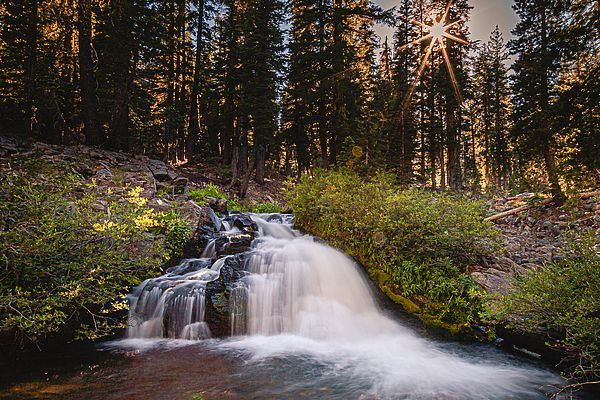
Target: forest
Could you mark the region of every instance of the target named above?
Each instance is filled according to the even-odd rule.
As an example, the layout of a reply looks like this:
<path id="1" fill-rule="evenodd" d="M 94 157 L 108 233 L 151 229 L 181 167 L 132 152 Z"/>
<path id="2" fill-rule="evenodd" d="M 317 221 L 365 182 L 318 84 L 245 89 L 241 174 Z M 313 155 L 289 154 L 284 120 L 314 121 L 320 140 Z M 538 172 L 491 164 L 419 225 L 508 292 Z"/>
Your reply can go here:
<path id="1" fill-rule="evenodd" d="M 597 187 L 599 178 L 598 101 L 599 63 L 598 6 L 585 0 L 516 1 L 514 7 L 520 19 L 509 42 L 492 26 L 488 42 L 469 42 L 468 22 L 471 7 L 466 0 L 455 1 L 446 11 L 446 1 L 402 0 L 393 9 L 384 10 L 368 0 L 292 1 L 272 0 L 156 0 L 60 0 L 52 1 L 24 0 L 7 2 L 0 6 L 0 124 L 4 132 L 15 132 L 51 143 L 101 145 L 108 148 L 147 154 L 177 163 L 204 160 L 229 166 L 231 183 L 244 193 L 244 180 L 254 179 L 261 184 L 266 176 L 278 173 L 293 176 L 315 169 L 343 165 L 369 170 L 384 169 L 395 173 L 400 183 L 460 191 L 514 192 L 549 189 L 557 200 L 567 191 Z M 377 38 L 373 24 L 387 24 L 396 28 L 393 38 Z M 431 28 L 442 20 L 443 33 L 438 40 Z"/>

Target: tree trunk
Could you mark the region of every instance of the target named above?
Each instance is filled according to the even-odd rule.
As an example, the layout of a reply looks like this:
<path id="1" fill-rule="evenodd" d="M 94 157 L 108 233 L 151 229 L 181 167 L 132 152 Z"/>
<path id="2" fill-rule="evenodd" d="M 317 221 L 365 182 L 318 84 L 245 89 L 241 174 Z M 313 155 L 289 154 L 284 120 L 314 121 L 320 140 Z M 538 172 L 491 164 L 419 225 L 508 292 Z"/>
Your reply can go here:
<path id="1" fill-rule="evenodd" d="M 116 70 L 118 71 L 114 92 L 116 100 L 110 123 L 110 131 L 109 140 L 112 147 L 119 150 L 129 151 L 131 146 L 129 134 L 129 110 L 131 91 L 133 86 L 139 58 L 139 52 L 136 48 L 137 44 L 130 39 L 131 15 L 131 11 L 127 0 L 119 0 L 120 5 L 113 7 L 114 15 L 112 16 L 115 26 L 116 33 L 115 37 L 126 41 L 115 55 Z"/>
<path id="2" fill-rule="evenodd" d="M 255 178 L 256 182 L 262 185 L 264 184 L 265 171 L 266 155 L 266 148 L 264 143 L 257 143 L 255 146 L 255 158 L 256 176 Z"/>
<path id="3" fill-rule="evenodd" d="M 104 141 L 104 137 L 98 115 L 98 100 L 96 92 L 96 84 L 92 54 L 92 9 L 91 0 L 79 0 L 78 5 L 79 57 L 80 77 L 80 86 L 82 106 L 82 114 L 84 126 L 84 131 L 86 144 L 91 145 L 101 145 Z"/>
<path id="4" fill-rule="evenodd" d="M 200 83 L 200 79 L 202 67 L 202 56 L 204 47 L 203 43 L 204 9 L 204 0 L 197 0 L 197 10 L 198 14 L 197 21 L 196 47 L 194 73 L 191 94 L 191 101 L 188 118 L 189 118 L 189 123 L 187 141 L 187 147 L 186 151 L 188 160 L 190 159 L 195 155 L 196 149 L 196 145 L 198 141 L 200 132 L 199 109 Z"/>
<path id="5" fill-rule="evenodd" d="M 554 153 L 554 140 L 549 117 L 547 121 L 540 121 L 545 131 L 542 147 L 546 170 L 548 177 L 552 194 L 556 204 L 560 205 L 564 203 L 566 197 L 560 186 Z M 543 111 L 542 116 L 546 116 L 550 106 L 549 101 L 549 77 L 548 71 L 549 67 L 548 62 L 546 9 L 542 7 L 541 22 L 542 20 L 541 39 L 542 68 L 543 74 L 542 81 L 541 106 Z"/>
<path id="6" fill-rule="evenodd" d="M 27 56 L 24 79 L 25 85 L 25 103 L 24 107 L 25 115 L 25 125 L 24 129 L 26 137 L 31 137 L 33 129 L 33 101 L 35 90 L 35 77 L 37 60 L 38 28 L 39 17 L 38 12 L 38 0 L 31 0 L 31 5 L 28 31 L 26 40 Z"/>
<path id="7" fill-rule="evenodd" d="M 247 191 L 250 179 L 250 177 L 255 166 L 256 166 L 257 154 L 258 147 L 255 147 L 255 149 L 253 153 L 253 161 L 252 159 L 246 169 L 242 183 L 240 188 L 239 195 L 241 198 L 245 198 Z"/>

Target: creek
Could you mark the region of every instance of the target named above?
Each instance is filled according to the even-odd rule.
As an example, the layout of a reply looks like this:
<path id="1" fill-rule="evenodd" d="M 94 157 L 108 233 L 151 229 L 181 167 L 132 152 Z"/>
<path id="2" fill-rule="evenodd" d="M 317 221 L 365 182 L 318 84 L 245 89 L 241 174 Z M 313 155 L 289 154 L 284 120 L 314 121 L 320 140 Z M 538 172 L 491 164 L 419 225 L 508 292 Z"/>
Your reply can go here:
<path id="1" fill-rule="evenodd" d="M 216 220 L 221 232 L 209 241 L 201 258 L 185 260 L 162 276 L 145 281 L 130 294 L 130 322 L 125 339 L 98 344 L 93 360 L 64 363 L 62 369 L 51 370 L 42 380 L 37 374 L 0 392 L 0 398 L 123 399 L 193 399 L 248 399 L 544 399 L 554 386 L 563 383 L 559 376 L 540 365 L 485 344 L 451 342 L 424 336 L 404 318 L 384 310 L 363 271 L 350 257 L 310 236 L 293 229 L 293 216 L 282 214 L 251 214 Z M 228 247 L 237 247 L 248 234 L 248 229 L 254 233 L 246 251 L 223 254 Z"/>

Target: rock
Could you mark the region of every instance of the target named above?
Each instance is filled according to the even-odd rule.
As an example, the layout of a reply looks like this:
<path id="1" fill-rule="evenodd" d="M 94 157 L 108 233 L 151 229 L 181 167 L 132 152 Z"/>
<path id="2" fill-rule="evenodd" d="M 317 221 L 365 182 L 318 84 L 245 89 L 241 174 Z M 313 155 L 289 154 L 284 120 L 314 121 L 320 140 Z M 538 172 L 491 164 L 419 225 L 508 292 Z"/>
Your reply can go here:
<path id="1" fill-rule="evenodd" d="M 191 272 L 197 271 L 204 268 L 211 268 L 212 261 L 208 259 L 190 259 L 183 262 L 176 266 L 168 268 L 165 272 L 177 275 L 182 275 Z"/>
<path id="2" fill-rule="evenodd" d="M 474 276 L 478 284 L 488 291 L 494 293 L 506 293 L 512 275 L 502 271 L 492 268 L 491 268 L 482 273 L 475 273 L 479 275 Z"/>
<path id="3" fill-rule="evenodd" d="M 112 177 L 113 176 L 112 172 L 108 169 L 107 168 L 103 168 L 99 170 L 98 170 L 95 175 L 98 178 L 102 178 L 107 179 Z"/>
<path id="4" fill-rule="evenodd" d="M 493 264 L 493 266 L 497 268 L 498 270 L 506 272 L 511 272 L 515 271 L 518 266 L 516 262 L 511 259 L 507 257 L 502 256 L 497 258 Z"/>
<path id="5" fill-rule="evenodd" d="M 123 164 L 119 167 L 124 171 L 129 172 L 142 172 L 144 168 L 143 167 L 140 163 L 127 162 Z"/>
<path id="6" fill-rule="evenodd" d="M 253 235 L 245 233 L 221 233 L 216 237 L 215 246 L 216 252 L 218 257 L 236 254 L 248 251 L 250 248 L 251 243 L 254 238 Z"/>
<path id="7" fill-rule="evenodd" d="M 103 200 L 97 200 L 93 205 L 92 203 L 91 208 L 96 210 L 106 212 L 108 209 L 108 202 Z"/>
<path id="8" fill-rule="evenodd" d="M 234 214 L 229 218 L 233 226 L 239 229 L 244 232 L 257 232 L 258 228 L 255 222 L 246 214 Z"/>
<path id="9" fill-rule="evenodd" d="M 189 222 L 189 223 L 193 228 L 197 228 L 203 226 L 207 226 L 212 232 L 216 228 L 213 226 L 213 222 L 209 214 L 210 209 L 205 206 L 200 206 L 192 200 L 187 200 L 180 206 L 179 206 L 178 210 L 183 219 Z"/>
<path id="10" fill-rule="evenodd" d="M 205 316 L 205 320 L 210 327 L 212 334 L 217 337 L 229 336 L 231 333 L 230 316 L 233 303 L 232 295 L 240 285 L 240 279 L 247 274 L 243 269 L 246 259 L 244 254 L 234 256 L 230 256 L 224 259 L 220 272 L 219 279 L 209 283 L 206 288 L 205 295 L 205 305 L 206 309 Z"/>
<path id="11" fill-rule="evenodd" d="M 207 212 L 213 227 L 217 232 L 221 230 L 221 225 L 222 225 L 220 220 L 216 215 L 212 208 L 208 207 L 207 208 Z"/>
<path id="12" fill-rule="evenodd" d="M 180 176 L 174 180 L 173 184 L 174 192 L 179 194 L 187 192 L 187 188 L 189 181 L 187 178 Z"/>
<path id="13" fill-rule="evenodd" d="M 148 167 L 156 180 L 160 182 L 164 182 L 170 180 L 172 180 L 171 175 L 168 168 L 164 162 L 157 160 L 150 160 L 148 163 Z"/>
<path id="14" fill-rule="evenodd" d="M 209 207 L 213 209 L 216 212 L 226 214 L 228 210 L 227 203 L 227 201 L 223 199 L 218 199 L 211 197 L 207 197 L 203 200 L 205 200 Z"/>
<path id="15" fill-rule="evenodd" d="M 171 210 L 172 208 L 171 204 L 167 201 L 163 199 L 159 198 L 153 198 L 148 201 L 148 205 L 154 209 L 158 211 L 166 212 L 167 211 Z"/>

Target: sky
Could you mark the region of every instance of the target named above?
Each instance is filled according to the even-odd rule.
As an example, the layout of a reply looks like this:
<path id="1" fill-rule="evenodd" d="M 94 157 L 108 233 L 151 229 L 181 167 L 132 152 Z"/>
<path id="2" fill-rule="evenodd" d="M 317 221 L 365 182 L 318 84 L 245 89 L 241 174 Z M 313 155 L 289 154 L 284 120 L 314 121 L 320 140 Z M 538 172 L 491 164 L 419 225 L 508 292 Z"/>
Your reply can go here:
<path id="1" fill-rule="evenodd" d="M 468 23 L 470 34 L 470 40 L 474 41 L 478 40 L 487 41 L 490 33 L 498 24 L 506 43 L 511 37 L 510 33 L 519 19 L 512 8 L 513 0 L 468 0 L 473 7 L 471 11 L 471 19 Z M 392 42 L 393 32 L 393 28 L 380 26 L 376 26 L 376 31 L 382 39 L 387 35 L 390 43 Z M 383 8 L 388 9 L 398 4 L 399 0 L 372 0 Z"/>

